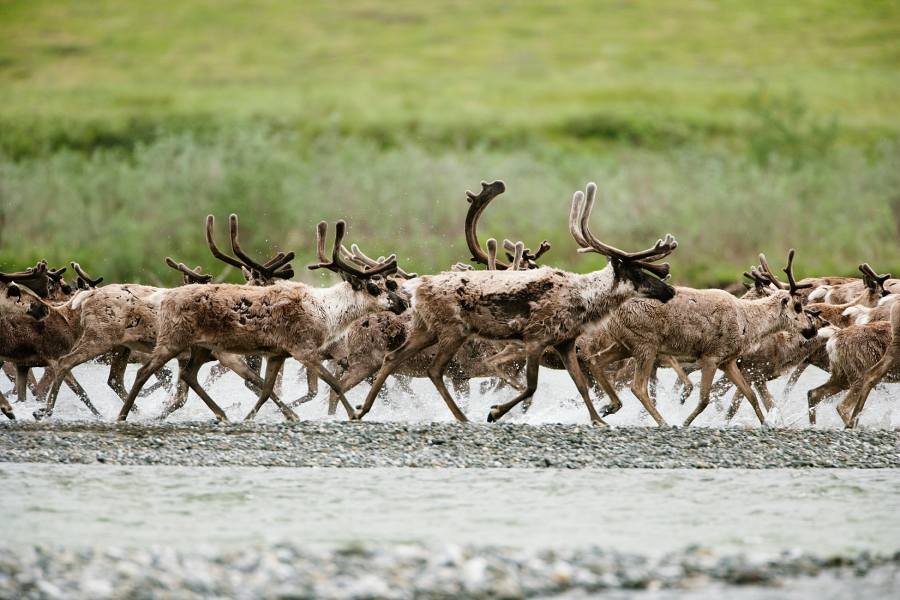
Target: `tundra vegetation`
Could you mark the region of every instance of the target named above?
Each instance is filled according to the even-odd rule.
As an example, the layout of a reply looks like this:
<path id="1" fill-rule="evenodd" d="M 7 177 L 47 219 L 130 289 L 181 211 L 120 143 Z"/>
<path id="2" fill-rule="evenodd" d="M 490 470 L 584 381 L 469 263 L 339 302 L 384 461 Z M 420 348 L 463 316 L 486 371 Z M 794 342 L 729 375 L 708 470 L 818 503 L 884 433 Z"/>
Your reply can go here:
<path id="1" fill-rule="evenodd" d="M 431 274 L 457 260 L 464 248 L 457 229 L 457 193 L 482 179 L 505 179 L 510 197 L 483 231 L 484 237 L 551 240 L 555 267 L 586 270 L 564 228 L 566 198 L 589 178 L 600 182 L 605 235 L 629 249 L 670 230 L 691 253 L 673 257 L 679 284 L 700 287 L 730 283 L 758 251 L 779 257 L 790 245 L 800 249 L 805 272 L 851 276 L 862 259 L 886 271 L 900 272 L 900 145 L 898 53 L 900 4 L 812 0 L 791 3 L 617 2 L 428 3 L 377 5 L 364 1 L 248 4 L 162 1 L 64 3 L 36 0 L 2 3 L 0 17 L 0 269 L 11 272 L 44 258 L 63 266 L 77 247 L 80 261 L 110 280 L 165 284 L 171 276 L 159 258 L 170 254 L 191 265 L 208 263 L 194 227 L 207 214 L 240 213 L 279 244 L 256 238 L 247 243 L 254 256 L 296 247 L 301 265 L 316 260 L 307 238 L 316 221 L 355 216 L 354 239 L 371 252 L 396 251 L 404 268 Z M 228 281 L 242 281 L 234 269 Z"/>

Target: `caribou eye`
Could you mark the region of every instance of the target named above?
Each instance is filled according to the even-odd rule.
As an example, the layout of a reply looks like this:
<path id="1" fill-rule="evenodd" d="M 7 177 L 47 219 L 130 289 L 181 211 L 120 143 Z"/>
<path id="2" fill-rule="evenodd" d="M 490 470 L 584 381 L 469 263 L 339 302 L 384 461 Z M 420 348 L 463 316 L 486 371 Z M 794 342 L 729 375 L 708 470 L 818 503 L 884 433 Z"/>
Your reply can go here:
<path id="1" fill-rule="evenodd" d="M 386 281 L 386 285 L 389 291 L 395 291 L 398 289 L 398 285 L 395 280 L 390 279 Z"/>
<path id="2" fill-rule="evenodd" d="M 377 296 L 381 294 L 382 290 L 375 284 L 371 282 L 366 282 L 366 289 L 370 295 Z"/>
<path id="3" fill-rule="evenodd" d="M 21 296 L 21 291 L 18 287 L 14 285 L 10 285 L 7 289 L 7 294 L 9 297 L 18 298 Z"/>
<path id="4" fill-rule="evenodd" d="M 787 298 L 783 298 L 781 302 L 782 306 L 786 307 L 789 301 L 789 299 Z"/>

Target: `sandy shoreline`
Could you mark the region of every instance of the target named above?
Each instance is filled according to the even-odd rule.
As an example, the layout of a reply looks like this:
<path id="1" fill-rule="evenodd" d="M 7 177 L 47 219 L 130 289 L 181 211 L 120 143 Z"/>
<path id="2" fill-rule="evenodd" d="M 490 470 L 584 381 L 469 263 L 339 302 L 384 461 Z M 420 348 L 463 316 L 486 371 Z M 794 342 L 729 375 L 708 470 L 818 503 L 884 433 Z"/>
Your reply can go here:
<path id="1" fill-rule="evenodd" d="M 577 425 L 499 425 L 440 423 L 435 424 L 312 422 L 293 424 L 220 424 L 208 423 L 148 424 L 80 422 L 44 422 L 0 424 L 0 462 L 99 463 L 130 465 L 355 467 L 407 466 L 412 467 L 604 468 L 900 468 L 900 432 L 884 430 L 800 430 L 790 429 L 638 428 L 601 429 Z"/>

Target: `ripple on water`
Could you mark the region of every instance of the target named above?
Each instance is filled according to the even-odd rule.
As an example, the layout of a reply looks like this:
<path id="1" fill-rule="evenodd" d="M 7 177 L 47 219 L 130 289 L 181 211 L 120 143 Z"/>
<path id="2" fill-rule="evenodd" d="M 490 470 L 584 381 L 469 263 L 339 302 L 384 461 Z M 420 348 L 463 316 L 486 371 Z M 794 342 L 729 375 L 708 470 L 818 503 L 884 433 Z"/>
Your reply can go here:
<path id="1" fill-rule="evenodd" d="M 75 543 L 87 539 L 116 539 L 118 544 L 239 544 L 259 540 L 317 544 L 412 541 L 542 546 L 600 544 L 642 554 L 666 552 L 695 543 L 730 551 L 779 551 L 790 547 L 819 553 L 868 549 L 893 553 L 900 544 L 900 470 L 727 470 L 708 472 L 689 470 L 622 470 L 366 469 L 135 467 L 80 465 L 5 464 L 1 472 L 23 485 L 0 487 L 0 503 L 7 512 L 4 535 L 8 543 Z M 64 483 L 73 479 L 83 482 L 75 488 Z"/>

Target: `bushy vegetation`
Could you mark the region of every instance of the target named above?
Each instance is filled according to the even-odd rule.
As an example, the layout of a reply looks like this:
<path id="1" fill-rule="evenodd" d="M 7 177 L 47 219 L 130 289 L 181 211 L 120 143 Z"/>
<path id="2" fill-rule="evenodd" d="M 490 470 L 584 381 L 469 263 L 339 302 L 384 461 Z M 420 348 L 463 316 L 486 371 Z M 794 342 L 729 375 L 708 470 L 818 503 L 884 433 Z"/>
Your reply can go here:
<path id="1" fill-rule="evenodd" d="M 211 211 L 222 220 L 233 210 L 243 217 L 244 238 L 260 252 L 284 247 L 309 260 L 315 221 L 347 217 L 352 237 L 373 253 L 396 251 L 411 269 L 435 270 L 467 257 L 461 235 L 465 189 L 476 189 L 481 179 L 505 179 L 509 190 L 484 217 L 484 235 L 554 241 L 550 262 L 582 271 L 597 260 L 577 256 L 564 226 L 571 192 L 593 178 L 603 191 L 594 227 L 619 246 L 642 247 L 670 230 L 683 244 L 672 259 L 676 281 L 700 285 L 729 283 L 763 251 L 779 257 L 791 246 L 798 247 L 798 272 L 852 272 L 861 260 L 900 272 L 900 126 L 895 111 L 900 102 L 900 6 L 891 2 L 849 3 L 820 0 L 794 3 L 688 2 L 453 2 L 381 4 L 364 0 L 341 2 L 98 2 L 65 4 L 35 1 L 0 4 L 0 268 L 18 268 L 42 256 L 57 264 L 75 258 L 110 279 L 176 280 L 161 262 L 166 255 L 217 270 L 202 241 L 203 217 Z"/>

